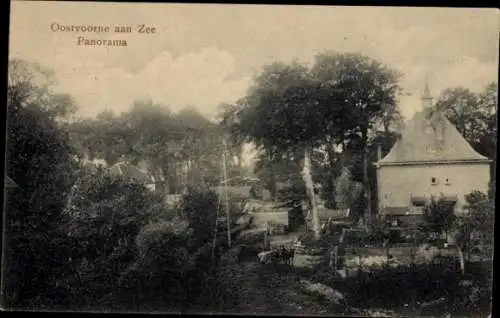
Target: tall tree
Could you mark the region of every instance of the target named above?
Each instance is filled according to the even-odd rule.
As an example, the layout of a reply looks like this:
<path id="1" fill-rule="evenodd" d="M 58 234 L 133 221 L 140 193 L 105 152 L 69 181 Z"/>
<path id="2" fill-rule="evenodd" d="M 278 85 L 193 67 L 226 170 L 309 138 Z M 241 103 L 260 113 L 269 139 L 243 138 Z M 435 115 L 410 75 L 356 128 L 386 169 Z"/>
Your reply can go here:
<path id="1" fill-rule="evenodd" d="M 48 292 L 51 284 L 64 269 L 66 259 L 64 238 L 61 227 L 67 217 L 64 213 L 66 198 L 74 179 L 73 173 L 76 167 L 73 157 L 73 150 L 67 137 L 55 120 L 51 101 L 55 95 L 46 90 L 45 98 L 38 98 L 38 84 L 35 80 L 36 73 L 32 73 L 31 65 L 24 62 L 12 61 L 9 66 L 8 108 L 6 160 L 7 173 L 19 185 L 18 189 L 10 194 L 6 201 L 6 221 L 5 228 L 7 237 L 4 266 L 6 283 L 5 291 L 9 307 L 25 306 L 37 296 L 42 296 Z"/>
<path id="2" fill-rule="evenodd" d="M 220 171 L 221 136 L 222 132 L 220 128 L 201 115 L 192 107 L 188 107 L 176 113 L 171 112 L 167 106 L 158 104 L 150 100 L 142 100 L 134 102 L 129 110 L 119 115 L 104 111 L 93 120 L 81 120 L 71 125 L 70 130 L 75 144 L 79 145 L 84 153 L 88 152 L 90 156 L 104 158 L 109 166 L 120 160 L 127 160 L 134 164 L 145 163 L 144 165 L 155 178 L 157 182 L 157 189 L 167 192 L 178 192 L 189 184 L 213 184 L 218 182 Z"/>
<path id="3" fill-rule="evenodd" d="M 331 145 L 340 145 L 342 149 L 349 148 L 362 153 L 363 164 L 363 181 L 365 192 L 370 203 L 370 186 L 368 178 L 368 150 L 370 133 L 379 122 L 386 118 L 386 128 L 396 112 L 396 98 L 399 88 L 397 84 L 399 74 L 388 67 L 363 55 L 356 54 L 327 52 L 316 56 L 316 61 L 311 70 L 297 63 L 286 64 L 276 63 L 266 66 L 262 72 L 255 80 L 238 112 L 239 122 L 237 126 L 240 134 L 244 135 L 264 149 L 273 157 L 300 152 L 303 171 L 302 175 L 308 194 L 316 237 L 320 236 L 320 226 L 315 203 L 316 198 L 312 173 L 311 155 L 315 149 L 326 147 L 331 163 L 335 161 L 335 148 Z M 369 204 L 366 220 L 370 220 L 371 213 Z"/>
<path id="4" fill-rule="evenodd" d="M 317 238 L 321 237 L 320 226 L 316 211 L 314 192 L 312 190 L 312 181 L 309 160 L 309 155 L 312 148 L 318 140 L 318 134 L 320 130 L 315 130 L 322 125 L 321 120 L 314 108 L 316 99 L 312 97 L 314 84 L 307 68 L 297 63 L 293 63 L 289 65 L 282 63 L 274 63 L 266 66 L 260 75 L 255 78 L 254 84 L 249 90 L 244 103 L 238 113 L 239 120 L 236 125 L 238 134 L 248 137 L 249 141 L 253 142 L 261 149 L 265 149 L 272 160 L 286 153 L 291 153 L 298 149 L 302 149 L 303 157 L 304 181 L 308 190 L 308 195 L 314 217 L 314 229 Z"/>
<path id="5" fill-rule="evenodd" d="M 436 104 L 437 108 L 443 111 L 447 118 L 454 124 L 457 129 L 477 152 L 493 160 L 491 167 L 491 189 L 493 193 L 496 186 L 496 163 L 497 141 L 497 119 L 498 97 L 497 83 L 489 83 L 482 92 L 476 93 L 468 89 L 461 87 L 452 88 L 444 90 L 439 97 Z"/>
<path id="6" fill-rule="evenodd" d="M 254 171 L 258 178 L 262 181 L 264 185 L 269 191 L 273 200 L 283 200 L 284 198 L 279 198 L 279 194 L 285 190 L 280 185 L 285 184 L 293 187 L 297 187 L 301 180 L 301 166 L 299 160 L 293 160 L 288 156 L 272 156 L 264 150 L 258 154 L 254 167 Z M 299 193 L 294 193 L 302 199 L 303 199 Z"/>
<path id="7" fill-rule="evenodd" d="M 313 222 L 313 228 L 316 238 L 320 238 L 321 230 L 316 204 L 317 200 L 312 177 L 312 167 L 311 156 L 314 149 L 322 145 L 325 141 L 325 135 L 336 136 L 336 131 L 343 129 L 341 125 L 345 113 L 343 108 L 348 106 L 337 101 L 343 100 L 343 92 L 329 86 L 315 79 L 307 67 L 294 62 L 290 64 L 278 63 L 267 65 L 259 76 L 255 78 L 254 85 L 250 88 L 242 106 L 238 112 L 239 119 L 236 130 L 238 134 L 246 136 L 259 147 L 268 153 L 271 161 L 281 157 L 286 157 L 301 161 L 302 175 L 310 205 Z M 329 100 L 331 104 L 327 106 L 325 100 Z"/>
<path id="8" fill-rule="evenodd" d="M 484 129 L 483 121 L 484 115 L 479 106 L 479 95 L 466 88 L 460 87 L 455 87 L 457 88 L 446 89 L 442 92 L 436 104 L 436 107 L 443 111 L 447 118 L 454 124 L 457 129 L 467 140 L 473 144 L 479 143 Z"/>
<path id="9" fill-rule="evenodd" d="M 370 136 L 382 125 L 385 130 L 389 130 L 391 124 L 399 121 L 401 117 L 397 108 L 397 96 L 400 91 L 398 83 L 401 74 L 376 60 L 360 54 L 327 52 L 316 56 L 316 61 L 312 69 L 313 76 L 321 83 L 343 93 L 342 108 L 348 112 L 336 119 L 348 118 L 349 125 L 339 133 L 338 129 L 327 129 L 332 135 L 337 137 L 335 141 L 346 147 L 349 142 L 356 153 L 361 153 L 363 160 L 363 183 L 367 205 L 366 209 L 365 222 L 370 222 L 372 217 L 372 208 L 371 203 L 372 199 L 369 175 L 369 156 Z M 337 123 L 334 118 L 326 118 L 330 125 L 342 125 L 346 127 L 346 123 Z M 326 107 L 333 102 L 329 98 L 325 98 L 322 107 Z"/>

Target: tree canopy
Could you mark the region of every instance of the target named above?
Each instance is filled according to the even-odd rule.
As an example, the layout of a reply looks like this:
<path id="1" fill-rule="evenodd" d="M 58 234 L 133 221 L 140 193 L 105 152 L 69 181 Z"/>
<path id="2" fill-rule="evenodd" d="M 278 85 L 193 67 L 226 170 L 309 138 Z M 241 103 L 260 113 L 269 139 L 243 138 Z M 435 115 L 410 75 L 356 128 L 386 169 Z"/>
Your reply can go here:
<path id="1" fill-rule="evenodd" d="M 444 112 L 447 118 L 454 124 L 457 129 L 477 152 L 493 160 L 491 167 L 491 185 L 490 189 L 493 195 L 496 187 L 497 130 L 497 118 L 498 96 L 497 83 L 493 82 L 485 87 L 483 91 L 477 93 L 463 87 L 457 87 L 443 90 L 436 103 L 436 107 Z"/>
<path id="2" fill-rule="evenodd" d="M 7 128 L 6 163 L 8 174 L 20 186 L 14 191 L 9 193 L 6 204 L 6 221 L 5 228 L 7 240 L 5 255 L 6 272 L 9 278 L 6 284 L 7 301 L 9 305 L 21 305 L 22 301 L 36 294 L 45 292 L 48 284 L 63 271 L 65 257 L 60 224 L 66 220 L 65 209 L 66 199 L 75 177 L 74 173 L 76 166 L 72 154 L 73 149 L 66 133 L 56 121 L 56 114 L 66 115 L 60 110 L 70 108 L 70 98 L 61 98 L 46 87 L 43 90 L 43 99 L 39 94 L 41 90 L 32 75 L 29 65 L 19 61 L 12 61 L 9 66 L 9 82 L 7 107 L 8 111 Z"/>
<path id="3" fill-rule="evenodd" d="M 325 169 L 323 173 L 331 179 L 324 184 L 332 191 L 333 179 L 340 175 L 341 168 L 332 168 L 339 163 L 339 146 L 341 152 L 357 153 L 363 159 L 371 141 L 370 136 L 382 128 L 388 135 L 401 118 L 395 103 L 399 89 L 398 82 L 400 74 L 389 67 L 366 56 L 358 54 L 328 52 L 316 56 L 314 65 L 310 68 L 295 62 L 289 63 L 273 63 L 264 67 L 262 71 L 254 80 L 245 97 L 232 107 L 232 134 L 246 137 L 264 153 L 260 161 L 276 162 L 284 158 L 304 164 L 312 160 L 316 173 L 330 164 L 331 170 Z M 365 164 L 363 176 L 365 191 L 370 192 L 370 185 L 368 181 L 368 164 Z M 325 153 L 314 165 L 313 155 L 319 149 Z M 275 175 L 270 171 L 269 176 Z"/>
<path id="4" fill-rule="evenodd" d="M 111 112 L 103 112 L 94 119 L 82 119 L 71 124 L 69 128 L 73 143 L 78 146 L 81 154 L 90 158 L 103 158 L 109 166 L 123 160 L 136 164 L 146 162 L 149 172 L 156 178 L 158 189 L 162 189 L 168 193 L 178 193 L 188 185 L 201 184 L 217 184 L 220 180 L 222 153 L 222 141 L 225 133 L 224 128 L 208 120 L 192 107 L 187 107 L 177 112 L 172 112 L 168 106 L 155 103 L 150 100 L 134 101 L 129 110 L 120 114 L 115 114 Z M 239 163 L 228 160 L 230 175 L 234 177 L 240 173 Z M 230 144 L 229 150 L 232 155 L 241 155 L 241 146 L 234 147 Z"/>

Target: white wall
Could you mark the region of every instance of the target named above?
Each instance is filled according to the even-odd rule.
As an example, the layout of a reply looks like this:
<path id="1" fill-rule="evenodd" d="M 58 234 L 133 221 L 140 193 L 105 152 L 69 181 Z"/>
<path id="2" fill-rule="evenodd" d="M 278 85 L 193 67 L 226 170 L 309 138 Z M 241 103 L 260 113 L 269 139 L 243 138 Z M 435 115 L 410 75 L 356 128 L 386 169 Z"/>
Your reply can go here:
<path id="1" fill-rule="evenodd" d="M 479 164 L 445 164 L 402 166 L 384 166 L 380 167 L 378 172 L 379 182 L 379 202 L 384 206 L 404 207 L 410 204 L 410 196 L 424 196 L 429 197 L 432 195 L 438 196 L 441 194 L 448 196 L 458 195 L 457 211 L 460 211 L 465 203 L 464 196 L 475 190 L 487 193 L 490 176 L 489 164 L 485 163 Z M 437 184 L 432 186 L 431 181 L 432 177 L 436 178 Z M 449 184 L 444 181 L 448 178 Z"/>
<path id="2" fill-rule="evenodd" d="M 280 212 L 262 212 L 252 213 L 253 219 L 253 224 L 257 226 L 258 227 L 264 227 L 267 221 L 268 222 L 273 222 L 286 225 L 288 226 L 288 212 L 284 212 L 278 211 Z"/>

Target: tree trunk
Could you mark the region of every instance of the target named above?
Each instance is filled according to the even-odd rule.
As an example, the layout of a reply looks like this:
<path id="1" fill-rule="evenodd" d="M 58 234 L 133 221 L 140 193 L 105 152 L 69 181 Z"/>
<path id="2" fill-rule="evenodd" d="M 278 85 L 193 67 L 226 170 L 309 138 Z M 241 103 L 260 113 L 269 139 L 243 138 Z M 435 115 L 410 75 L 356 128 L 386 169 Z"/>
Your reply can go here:
<path id="1" fill-rule="evenodd" d="M 459 255 L 460 268 L 463 275 L 465 272 L 465 262 L 463 253 L 461 248 L 457 246 L 456 249 L 457 247 L 458 257 Z"/>
<path id="2" fill-rule="evenodd" d="M 363 185 L 365 193 L 366 202 L 365 215 L 364 221 L 367 226 L 371 225 L 372 217 L 371 187 L 368 178 L 368 152 L 367 131 L 365 130 L 362 134 L 363 159 Z"/>
<path id="3" fill-rule="evenodd" d="M 313 224 L 313 230 L 315 235 L 315 239 L 318 240 L 321 238 L 321 226 L 317 208 L 316 197 L 314 191 L 314 186 L 312 178 L 311 164 L 310 155 L 310 149 L 305 149 L 304 154 L 304 164 L 302 174 L 306 189 L 308 198 L 309 198 Z"/>
<path id="4" fill-rule="evenodd" d="M 334 195 L 336 190 L 335 187 L 334 175 L 335 177 L 338 163 L 336 160 L 337 155 L 333 146 L 333 143 L 329 142 L 327 145 L 327 149 L 328 159 L 330 167 L 329 168 L 329 174 L 327 179 L 326 188 L 329 192 L 326 196 L 326 201 L 330 203 L 330 208 L 337 208 Z"/>

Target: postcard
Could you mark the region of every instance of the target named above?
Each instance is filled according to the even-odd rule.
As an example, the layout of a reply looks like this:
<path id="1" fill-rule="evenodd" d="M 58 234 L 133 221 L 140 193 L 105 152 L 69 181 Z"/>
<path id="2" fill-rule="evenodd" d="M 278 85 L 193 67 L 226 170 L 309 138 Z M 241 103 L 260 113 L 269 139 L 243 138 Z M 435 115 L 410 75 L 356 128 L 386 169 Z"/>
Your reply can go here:
<path id="1" fill-rule="evenodd" d="M 36 311 L 213 314 L 363 316 L 458 316 L 491 317 L 496 176 L 499 39 L 499 11 L 493 8 L 439 8 L 103 2 L 39 1 L 11 1 L 7 99 L 6 172 L 4 176 L 4 216 L 0 305 L 7 311 Z"/>

